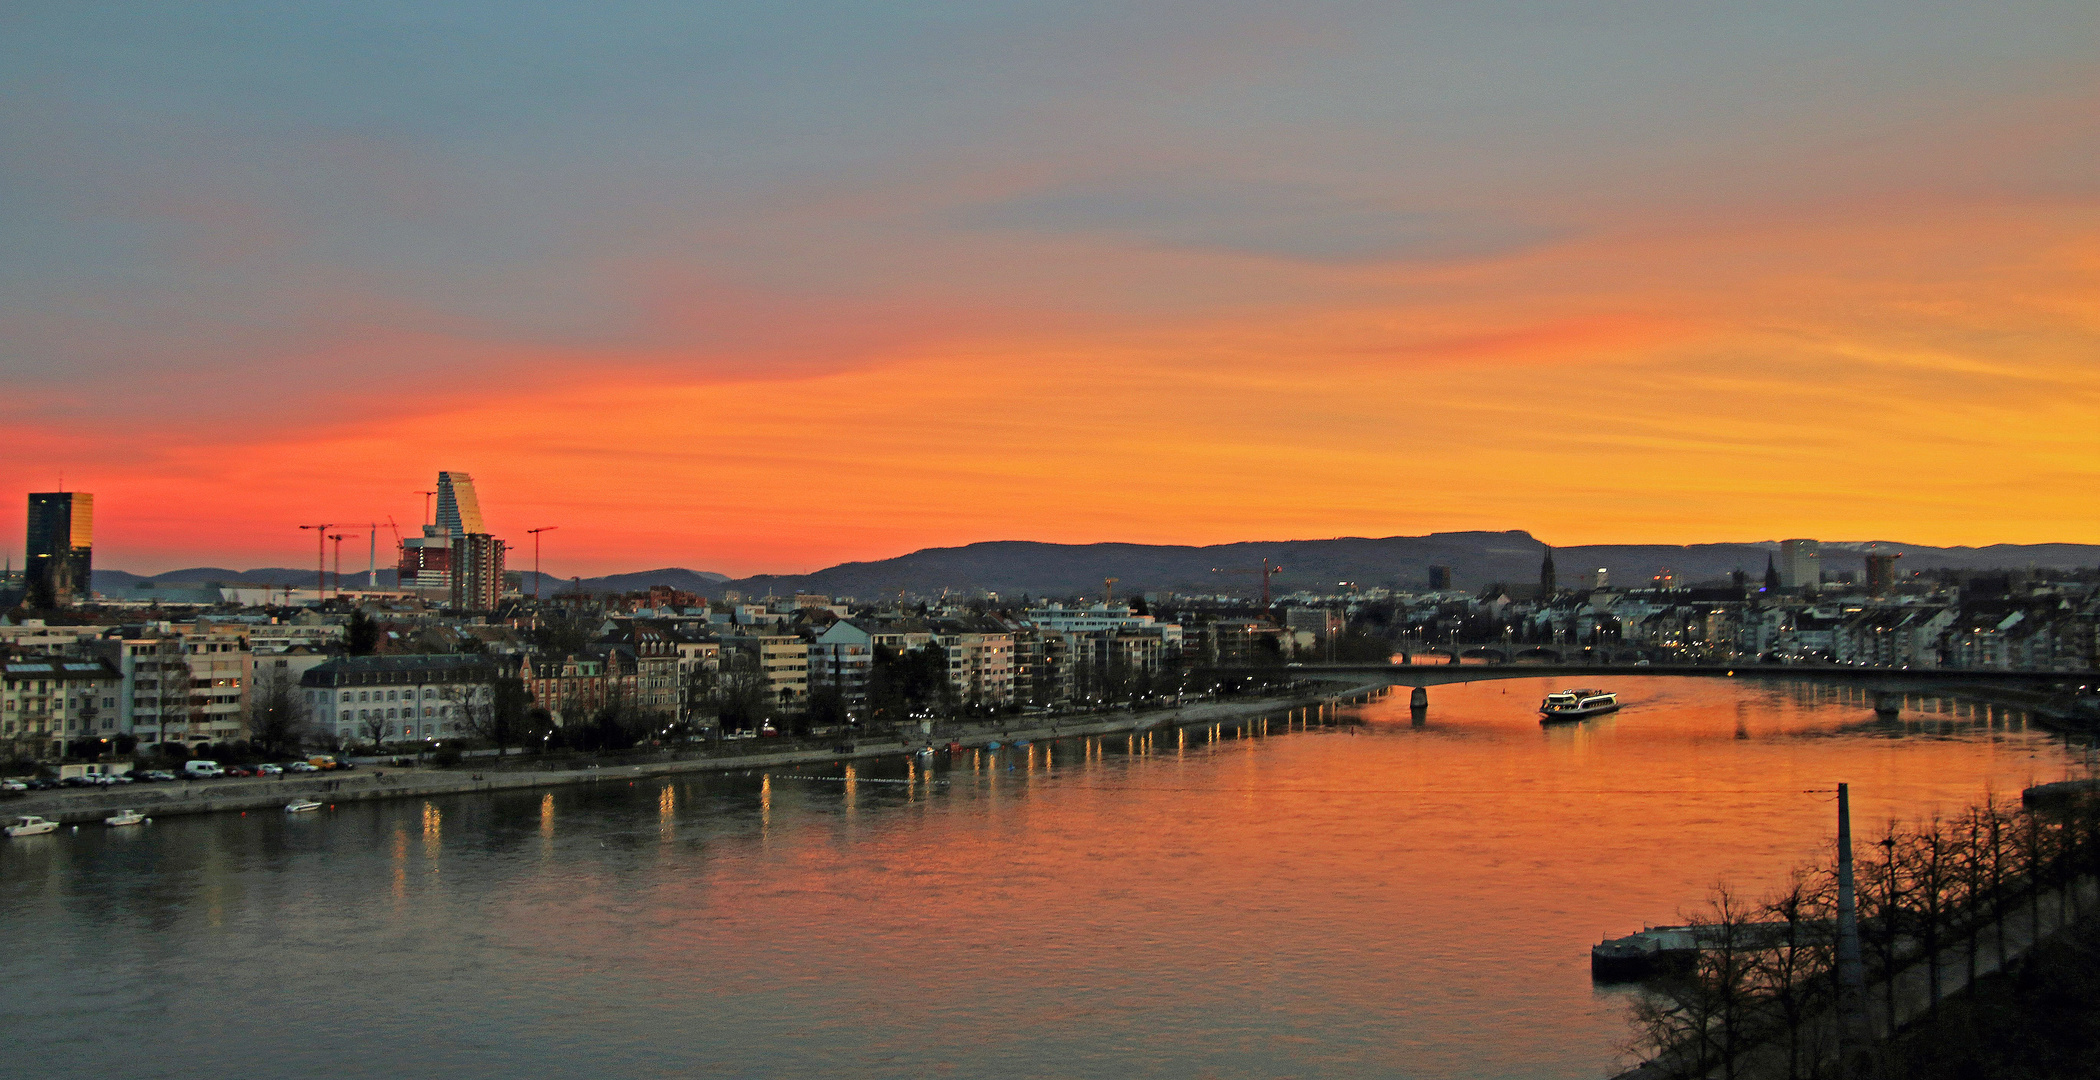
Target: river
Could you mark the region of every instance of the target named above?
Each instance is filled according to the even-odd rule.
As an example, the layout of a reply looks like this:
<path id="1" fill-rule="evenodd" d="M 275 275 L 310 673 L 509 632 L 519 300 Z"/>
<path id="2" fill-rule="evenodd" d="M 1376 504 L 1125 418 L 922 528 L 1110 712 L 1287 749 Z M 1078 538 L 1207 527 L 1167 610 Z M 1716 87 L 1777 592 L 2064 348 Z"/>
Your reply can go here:
<path id="1" fill-rule="evenodd" d="M 1591 986 L 1588 946 L 1695 908 L 1716 881 L 1758 894 L 1829 842 L 1835 782 L 1851 781 L 1863 829 L 2073 774 L 2080 754 L 2010 712 L 1927 699 L 1887 722 L 1852 692 L 1800 684 L 1627 676 L 1612 682 L 1629 706 L 1613 717 L 1543 730 L 1534 713 L 1544 679 L 1435 687 L 1424 723 L 1410 717 L 1405 691 L 1364 704 L 1270 720 L 1258 738 L 1212 728 L 1046 743 L 919 764 L 902 759 L 767 775 L 703 775 L 283 813 L 174 818 L 126 831 L 92 827 L 0 844 L 0 1065 L 14 1076 L 239 1077 L 288 1076 L 1451 1077 L 1598 1078 L 1623 1058 L 1625 991 Z"/>

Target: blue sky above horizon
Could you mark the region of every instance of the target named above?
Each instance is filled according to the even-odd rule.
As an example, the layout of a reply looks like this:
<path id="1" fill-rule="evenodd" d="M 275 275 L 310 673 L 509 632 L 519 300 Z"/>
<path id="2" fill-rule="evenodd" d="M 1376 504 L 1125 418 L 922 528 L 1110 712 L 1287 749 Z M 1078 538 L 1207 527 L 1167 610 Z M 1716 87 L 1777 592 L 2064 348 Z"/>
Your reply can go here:
<path id="1" fill-rule="evenodd" d="M 0 15 L 0 368 L 11 390 L 0 409 L 26 490 L 59 469 L 104 492 L 111 541 L 170 559 L 297 555 L 296 518 L 397 513 L 439 467 L 487 475 L 519 528 L 559 518 L 583 570 L 663 561 L 753 573 L 988 538 L 1168 540 L 1519 527 L 1577 542 L 1827 532 L 1961 542 L 2095 538 L 2100 516 L 2059 493 L 2094 480 L 2095 209 L 2100 186 L 2100 10 L 2089 4 L 1331 3 L 613 4 L 16 4 Z M 1926 467 L 1933 484 L 1863 482 L 1892 459 Z M 882 491 L 841 472 L 823 444 L 854 446 Z M 159 491 L 209 522 L 185 540 Z M 1065 442 L 1112 448 L 1115 468 L 1057 452 Z M 1567 507 L 1616 506 L 1617 537 Z M 1569 408 L 1626 419 L 1585 429 L 1559 420 Z M 1243 500 L 1235 474 L 1272 494 Z"/>

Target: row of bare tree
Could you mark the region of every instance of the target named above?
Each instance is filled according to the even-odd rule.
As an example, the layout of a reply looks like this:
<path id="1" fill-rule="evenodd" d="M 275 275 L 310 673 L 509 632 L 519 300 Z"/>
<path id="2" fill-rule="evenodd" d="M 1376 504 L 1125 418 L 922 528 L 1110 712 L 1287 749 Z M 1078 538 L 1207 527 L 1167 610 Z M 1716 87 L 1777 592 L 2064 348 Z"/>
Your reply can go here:
<path id="1" fill-rule="evenodd" d="M 2007 929 L 2028 921 L 2027 941 L 2039 938 L 2045 904 L 2068 905 L 2058 917 L 2078 918 L 2076 880 L 2100 873 L 2100 799 L 2078 799 L 2044 810 L 2005 806 L 1992 798 L 1952 819 L 1937 817 L 1905 826 L 1891 821 L 1856 857 L 1859 926 L 1871 995 L 1879 998 L 1879 1038 L 1895 1035 L 1898 974 L 1923 966 L 1935 1011 L 1951 964 L 1973 983 L 1982 954 L 2005 957 Z M 1718 885 L 1693 925 L 1702 944 L 1689 970 L 1646 986 L 1633 1008 L 1634 1050 L 1663 1076 L 1735 1078 L 1749 1051 L 1759 1049 L 1794 1079 L 1830 1075 L 1834 1056 L 1836 864 L 1834 851 L 1825 864 L 1798 869 L 1780 890 L 1754 903 Z"/>

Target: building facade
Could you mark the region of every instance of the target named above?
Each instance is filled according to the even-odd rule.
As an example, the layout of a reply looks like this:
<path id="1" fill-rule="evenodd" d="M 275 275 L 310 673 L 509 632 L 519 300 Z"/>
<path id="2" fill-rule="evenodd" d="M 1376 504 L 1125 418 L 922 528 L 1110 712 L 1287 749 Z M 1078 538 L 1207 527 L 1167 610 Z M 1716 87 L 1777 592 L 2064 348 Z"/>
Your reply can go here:
<path id="1" fill-rule="evenodd" d="M 496 669 L 486 657 L 470 654 L 408 655 L 338 657 L 311 668 L 299 681 L 314 731 L 344 743 L 424 742 L 470 735 L 471 710 L 487 706 Z"/>
<path id="2" fill-rule="evenodd" d="M 77 492 L 29 493 L 28 499 L 25 583 L 27 604 L 35 608 L 68 607 L 91 596 L 92 568 L 93 494 Z"/>
<path id="3" fill-rule="evenodd" d="M 68 743 L 112 741 L 119 735 L 121 676 L 106 660 L 65 657 L 49 657 L 0 662 L 0 741 L 15 755 L 38 757 L 63 757 Z"/>

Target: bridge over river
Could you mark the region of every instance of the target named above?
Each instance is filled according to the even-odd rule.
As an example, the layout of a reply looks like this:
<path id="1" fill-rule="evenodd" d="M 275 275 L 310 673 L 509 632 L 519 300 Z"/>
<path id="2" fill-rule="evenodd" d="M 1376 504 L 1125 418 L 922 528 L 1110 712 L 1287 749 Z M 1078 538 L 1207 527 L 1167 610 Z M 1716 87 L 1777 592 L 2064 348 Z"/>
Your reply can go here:
<path id="1" fill-rule="evenodd" d="M 2088 681 L 2100 682 L 2091 674 L 2054 671 L 1882 668 L 1828 665 L 1615 664 L 1513 661 L 1496 663 L 1494 656 L 1475 656 L 1480 650 L 1464 649 L 1457 655 L 1442 652 L 1439 663 L 1338 664 L 1305 662 L 1286 669 L 1294 675 L 1413 687 L 1412 705 L 1426 707 L 1431 686 L 1508 679 L 1553 678 L 1571 685 L 1608 685 L 1611 679 L 1631 676 L 1742 679 L 1764 681 L 1806 681 L 1847 686 L 1872 697 L 1876 712 L 1893 715 L 1900 710 L 1904 695 L 1994 696 L 2019 702 L 2027 708 L 2061 715 L 2071 713 Z M 1221 666 L 1203 669 L 1218 675 L 1274 674 L 1275 668 Z M 1461 662 L 1461 657 L 1489 662 Z"/>

